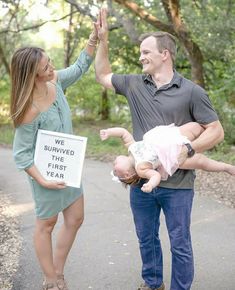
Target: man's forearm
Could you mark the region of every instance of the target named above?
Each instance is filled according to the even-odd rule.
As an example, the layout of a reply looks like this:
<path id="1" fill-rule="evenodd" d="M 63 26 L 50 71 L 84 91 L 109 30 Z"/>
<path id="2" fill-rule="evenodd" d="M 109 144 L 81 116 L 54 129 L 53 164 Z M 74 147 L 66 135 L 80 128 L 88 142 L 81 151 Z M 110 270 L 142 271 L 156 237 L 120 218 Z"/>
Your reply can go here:
<path id="1" fill-rule="evenodd" d="M 205 131 L 196 139 L 192 142 L 192 146 L 195 151 L 198 152 L 203 152 L 214 147 L 216 145 L 222 141 L 223 141 L 224 136 L 224 132 L 221 123 L 218 121 L 216 121 L 212 123 L 205 126 Z"/>
<path id="2" fill-rule="evenodd" d="M 96 79 L 99 83 L 103 84 L 103 80 L 105 76 L 112 73 L 111 66 L 109 61 L 108 52 L 108 41 L 106 40 L 101 40 L 98 47 L 95 60 L 95 65 Z"/>
<path id="3" fill-rule="evenodd" d="M 96 25 L 95 25 L 97 30 L 98 36 L 100 42 L 97 51 L 96 55 L 95 62 L 96 80 L 106 88 L 114 89 L 113 85 L 112 84 L 112 73 L 111 66 L 109 61 L 108 48 L 108 30 L 107 17 L 107 13 L 106 9 L 101 9 Z"/>

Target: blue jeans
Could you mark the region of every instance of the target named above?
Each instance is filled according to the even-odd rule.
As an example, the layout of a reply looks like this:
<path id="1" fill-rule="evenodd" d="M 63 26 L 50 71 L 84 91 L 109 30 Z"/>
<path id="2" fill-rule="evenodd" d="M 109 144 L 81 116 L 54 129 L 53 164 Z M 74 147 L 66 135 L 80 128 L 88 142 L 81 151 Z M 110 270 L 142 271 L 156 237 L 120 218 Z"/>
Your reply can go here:
<path id="1" fill-rule="evenodd" d="M 161 243 L 159 237 L 160 213 L 162 209 L 165 216 L 166 224 L 170 241 L 172 257 L 172 264 L 171 285 L 170 290 L 189 290 L 193 281 L 194 271 L 194 265 L 190 231 L 191 213 L 194 191 L 191 189 L 180 189 L 158 188 L 154 189 L 151 193 L 145 193 L 141 191 L 140 187 L 136 186 L 132 186 L 130 192 L 130 201 L 137 235 L 139 240 L 139 244 L 142 261 L 142 276 L 146 284 L 151 288 L 157 288 L 163 283 L 163 264 Z"/>

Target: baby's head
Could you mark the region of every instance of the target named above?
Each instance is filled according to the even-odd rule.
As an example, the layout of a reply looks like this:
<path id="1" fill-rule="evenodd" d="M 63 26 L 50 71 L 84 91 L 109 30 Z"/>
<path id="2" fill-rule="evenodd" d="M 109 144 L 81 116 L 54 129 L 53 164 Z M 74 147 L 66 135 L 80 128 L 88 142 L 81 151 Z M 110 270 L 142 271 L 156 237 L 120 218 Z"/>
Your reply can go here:
<path id="1" fill-rule="evenodd" d="M 140 181 L 140 177 L 138 176 L 131 160 L 129 157 L 129 156 L 128 156 L 121 155 L 117 156 L 114 162 L 113 173 L 114 175 L 118 177 L 121 182 L 128 185 L 132 185 L 136 184 Z"/>

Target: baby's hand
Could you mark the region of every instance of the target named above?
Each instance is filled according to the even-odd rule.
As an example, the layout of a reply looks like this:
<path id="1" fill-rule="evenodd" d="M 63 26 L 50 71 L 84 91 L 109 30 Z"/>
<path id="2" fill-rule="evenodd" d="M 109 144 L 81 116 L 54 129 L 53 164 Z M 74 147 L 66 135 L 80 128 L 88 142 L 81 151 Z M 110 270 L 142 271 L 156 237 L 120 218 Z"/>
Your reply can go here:
<path id="1" fill-rule="evenodd" d="M 103 129 L 101 130 L 100 131 L 100 137 L 102 141 L 108 139 L 109 138 L 108 131 L 109 130 Z"/>
<path id="2" fill-rule="evenodd" d="M 150 193 L 153 189 L 153 187 L 149 182 L 144 184 L 143 185 L 141 188 L 142 191 L 145 192 Z"/>

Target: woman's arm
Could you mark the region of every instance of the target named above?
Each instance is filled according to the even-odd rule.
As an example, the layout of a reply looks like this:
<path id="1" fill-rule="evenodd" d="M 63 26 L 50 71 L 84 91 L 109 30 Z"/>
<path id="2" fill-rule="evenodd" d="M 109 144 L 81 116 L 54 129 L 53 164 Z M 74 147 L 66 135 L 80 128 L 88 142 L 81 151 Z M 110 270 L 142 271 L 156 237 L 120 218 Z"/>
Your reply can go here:
<path id="1" fill-rule="evenodd" d="M 52 189 L 60 189 L 65 187 L 64 182 L 53 181 L 49 181 L 44 178 L 40 173 L 36 167 L 34 163 L 34 150 L 37 136 L 38 124 L 39 121 L 32 121 L 31 123 L 25 124 L 20 126 L 16 128 L 15 133 L 13 145 L 13 154 L 16 165 L 18 169 L 23 170 L 30 176 L 38 182 L 41 186 Z"/>
<path id="2" fill-rule="evenodd" d="M 36 166 L 34 164 L 33 166 L 27 169 L 25 169 L 25 172 L 34 179 L 37 183 L 46 188 L 51 189 L 62 189 L 66 187 L 66 186 L 65 182 L 61 181 L 46 180 L 41 174 L 38 170 Z"/>
<path id="3" fill-rule="evenodd" d="M 86 54 L 88 53 L 84 50 L 83 49 L 79 56 L 75 62 L 75 63 L 64 69 L 59 70 L 56 72 L 57 78 L 57 79 L 61 84 L 63 90 L 77 81 L 81 78 L 83 74 L 85 74 L 88 70 L 93 60 L 93 59 L 90 55 Z"/>
<path id="4" fill-rule="evenodd" d="M 98 41 L 98 33 L 96 27 L 99 24 L 97 24 L 99 20 L 99 16 L 98 19 L 95 24 L 94 22 L 94 27 L 92 32 L 89 37 L 87 44 L 85 48 L 86 53 L 90 56 L 92 57 L 94 54 L 96 50 L 96 48 Z"/>
<path id="5" fill-rule="evenodd" d="M 117 137 L 121 138 L 124 144 L 127 148 L 133 143 L 135 142 L 134 138 L 133 137 L 125 128 L 118 127 L 114 127 L 112 128 L 104 129 L 100 130 L 100 137 L 102 141 L 107 139 L 110 137 Z"/>
<path id="6" fill-rule="evenodd" d="M 73 65 L 70 65 L 69 67 L 60 70 L 55 73 L 56 79 L 57 80 L 58 79 L 61 83 L 63 89 L 65 89 L 76 81 L 79 80 L 82 75 L 87 72 L 93 60 L 93 56 L 95 52 L 98 40 L 98 33 L 96 28 L 97 24 L 97 23 L 98 22 L 94 23 L 94 27 L 92 32 L 90 35 L 86 45 Z"/>

